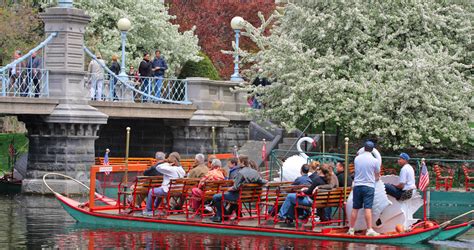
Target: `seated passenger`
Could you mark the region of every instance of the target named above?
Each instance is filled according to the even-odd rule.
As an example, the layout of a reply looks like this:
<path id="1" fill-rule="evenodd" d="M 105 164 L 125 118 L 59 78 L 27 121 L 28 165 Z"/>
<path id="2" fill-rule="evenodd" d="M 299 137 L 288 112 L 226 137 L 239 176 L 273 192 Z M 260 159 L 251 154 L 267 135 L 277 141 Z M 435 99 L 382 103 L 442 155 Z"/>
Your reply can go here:
<path id="1" fill-rule="evenodd" d="M 313 182 L 319 177 L 320 173 L 320 162 L 318 161 L 314 161 L 309 164 L 310 169 L 309 173 L 309 177 L 312 181 Z"/>
<path id="2" fill-rule="evenodd" d="M 258 171 L 258 167 L 256 162 L 252 160 L 249 160 L 249 164 L 251 168 Z"/>
<path id="3" fill-rule="evenodd" d="M 156 169 L 156 165 L 157 166 L 166 162 L 164 153 L 160 151 L 159 151 L 155 153 L 155 158 L 157 162 L 155 165 L 151 166 L 143 172 L 144 177 L 145 176 L 162 176 L 163 174 Z M 136 207 L 140 208 L 142 203 L 145 198 L 146 194 L 137 194 L 135 198 L 135 207 Z M 128 199 L 130 203 L 131 201 L 132 203 L 133 196 L 134 195 L 129 195 Z M 133 184 L 129 189 L 133 192 L 135 188 Z"/>
<path id="4" fill-rule="evenodd" d="M 325 191 L 329 190 L 338 185 L 337 178 L 333 178 L 334 174 L 329 164 L 324 164 L 320 169 L 320 174 L 313 178 L 312 185 L 308 188 L 302 188 L 300 192 L 306 195 L 302 197 L 298 197 L 298 204 L 305 206 L 311 206 L 313 201 L 311 196 L 316 190 L 321 189 Z M 293 193 L 287 196 L 280 210 L 278 215 L 280 220 L 284 220 L 288 222 L 292 222 L 295 218 L 294 211 L 294 207 L 296 204 L 296 200 L 297 194 Z"/>
<path id="5" fill-rule="evenodd" d="M 301 166 L 301 172 L 300 170 L 301 176 L 297 178 L 296 178 L 292 185 L 306 185 L 310 186 L 312 184 L 312 180 L 308 177 L 309 168 L 308 164 L 303 164 L 302 168 Z"/>
<path id="6" fill-rule="evenodd" d="M 178 166 L 182 167 L 182 165 L 180 161 L 181 159 L 180 154 L 177 152 L 173 152 L 169 154 L 169 157 L 173 157 L 170 159 L 174 159 L 174 166 Z M 171 161 L 170 163 L 172 163 Z"/>
<path id="7" fill-rule="evenodd" d="M 201 178 L 207 174 L 209 170 L 208 166 L 205 163 L 205 158 L 203 154 L 198 154 L 195 156 L 195 160 L 194 163 L 195 167 L 189 171 L 187 178 Z"/>
<path id="8" fill-rule="evenodd" d="M 144 215 L 152 215 L 152 199 L 154 194 L 156 197 L 154 204 L 154 208 L 156 208 L 160 205 L 162 198 L 167 195 L 169 188 L 169 184 L 171 179 L 177 179 L 182 178 L 186 175 L 184 169 L 180 166 L 174 166 L 168 162 L 176 163 L 177 161 L 176 157 L 171 155 L 166 163 L 160 164 L 156 166 L 156 170 L 163 174 L 163 181 L 161 187 L 157 188 L 154 188 L 148 192 L 148 195 L 146 203 L 146 210 L 142 211 Z"/>
<path id="9" fill-rule="evenodd" d="M 208 155 L 207 163 L 208 169 L 211 169 L 212 167 L 212 163 L 214 159 L 216 159 L 218 158 L 214 155 Z"/>
<path id="10" fill-rule="evenodd" d="M 244 166 L 248 166 L 249 164 L 249 160 L 247 156 L 245 155 L 240 155 L 236 164 L 232 166 L 229 172 L 229 180 L 235 180 L 239 172 Z"/>
<path id="11" fill-rule="evenodd" d="M 345 172 L 344 162 L 340 161 L 338 161 L 336 165 L 336 175 L 339 183 L 339 187 L 344 187 L 344 174 L 345 176 L 344 170 Z M 353 181 L 350 175 L 350 173 L 348 173 L 347 178 L 347 187 L 351 187 L 352 185 L 352 181 Z"/>
<path id="12" fill-rule="evenodd" d="M 239 196 L 239 189 L 241 185 L 249 183 L 264 184 L 267 182 L 263 179 L 257 171 L 253 169 L 248 165 L 244 165 L 235 178 L 233 187 L 228 191 L 224 193 L 224 200 L 232 201 L 236 201 Z M 215 194 L 213 197 L 213 205 L 216 210 L 216 215 L 210 218 L 214 222 L 222 222 L 222 207 L 221 209 L 222 194 Z M 240 156 L 248 159 L 248 156 Z"/>
<path id="13" fill-rule="evenodd" d="M 159 151 L 155 153 L 155 158 L 157 162 L 154 166 L 151 166 L 143 172 L 143 175 L 146 176 L 154 176 L 163 175 L 163 174 L 157 171 L 156 166 L 157 166 L 166 162 L 166 156 L 163 152 Z"/>
<path id="14" fill-rule="evenodd" d="M 408 163 L 409 159 L 410 159 L 409 155 L 405 153 L 401 153 L 398 162 L 399 166 L 402 166 L 399 177 L 399 184 L 395 185 L 386 183 L 385 188 L 387 194 L 392 196 L 398 200 L 402 201 L 405 200 L 410 199 L 412 195 L 413 189 L 416 189 L 415 180 L 415 175 L 413 167 Z"/>
<path id="15" fill-rule="evenodd" d="M 236 158 L 232 158 L 227 160 L 227 163 L 225 167 L 223 167 L 224 172 L 225 170 L 225 175 L 226 179 L 230 179 L 230 172 L 235 168 L 238 166 L 238 159 Z"/>
<path id="16" fill-rule="evenodd" d="M 213 159 L 211 165 L 211 171 L 210 171 L 203 177 L 201 179 L 197 187 L 193 188 L 192 191 L 192 201 L 191 206 L 194 211 L 198 210 L 201 204 L 201 200 L 203 193 L 202 189 L 201 189 L 205 184 L 206 182 L 213 181 L 223 180 L 225 179 L 224 172 L 221 161 L 218 159 Z"/>

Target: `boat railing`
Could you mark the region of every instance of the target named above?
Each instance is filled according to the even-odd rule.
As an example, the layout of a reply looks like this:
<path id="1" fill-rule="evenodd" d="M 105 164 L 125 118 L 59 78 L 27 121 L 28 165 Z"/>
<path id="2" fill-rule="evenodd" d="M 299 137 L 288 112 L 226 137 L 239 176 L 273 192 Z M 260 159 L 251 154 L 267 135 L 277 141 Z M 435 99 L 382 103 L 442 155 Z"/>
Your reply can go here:
<path id="1" fill-rule="evenodd" d="M 119 190 L 119 186 L 122 187 L 129 188 L 135 181 L 136 177 L 142 175 L 144 170 L 148 168 L 148 164 L 128 164 L 128 166 L 124 164 L 120 165 L 93 165 L 90 169 L 90 190 L 95 190 L 96 192 L 89 192 L 89 208 L 91 211 L 96 210 L 116 209 L 120 204 L 117 203 Z M 96 203 L 96 193 L 103 195 L 113 200 L 115 202 L 107 202 L 101 201 Z"/>

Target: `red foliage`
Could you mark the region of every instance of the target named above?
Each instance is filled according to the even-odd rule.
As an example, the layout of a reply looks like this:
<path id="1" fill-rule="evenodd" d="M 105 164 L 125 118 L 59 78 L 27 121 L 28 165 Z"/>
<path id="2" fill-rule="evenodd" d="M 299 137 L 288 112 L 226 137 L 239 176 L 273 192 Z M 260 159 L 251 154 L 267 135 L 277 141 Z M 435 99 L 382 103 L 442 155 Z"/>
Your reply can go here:
<path id="1" fill-rule="evenodd" d="M 220 50 L 232 50 L 232 43 L 235 39 L 235 34 L 230 25 L 231 19 L 235 16 L 240 16 L 257 27 L 261 25 L 260 20 L 257 14 L 260 11 L 267 18 L 275 8 L 275 0 L 167 0 L 170 14 L 177 16 L 174 22 L 180 25 L 180 31 L 188 30 L 196 25 L 196 33 L 199 38 L 199 44 L 204 52 L 208 55 L 219 72 L 222 79 L 229 79 L 233 71 L 233 61 L 232 56 L 223 54 Z M 258 48 L 251 40 L 246 37 L 241 37 L 240 44 L 240 48 L 250 51 L 254 51 Z"/>

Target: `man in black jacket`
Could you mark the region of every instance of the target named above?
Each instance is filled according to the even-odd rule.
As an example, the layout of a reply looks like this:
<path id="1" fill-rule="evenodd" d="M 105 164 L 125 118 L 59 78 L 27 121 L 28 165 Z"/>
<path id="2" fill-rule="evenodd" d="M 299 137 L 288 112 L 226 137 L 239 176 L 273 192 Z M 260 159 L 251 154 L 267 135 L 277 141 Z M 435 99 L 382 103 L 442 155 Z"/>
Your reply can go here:
<path id="1" fill-rule="evenodd" d="M 139 71 L 141 83 L 141 91 L 147 93 L 145 94 L 151 95 L 151 90 L 152 64 L 150 60 L 150 56 L 149 53 L 144 53 L 143 59 L 140 64 L 139 67 Z M 142 101 L 149 100 L 149 98 L 145 96 L 142 96 Z"/>
<path id="2" fill-rule="evenodd" d="M 144 171 L 143 175 L 146 176 L 157 176 L 162 175 L 160 176 L 164 175 L 155 168 L 159 165 L 163 163 L 165 163 L 166 156 L 164 152 L 158 151 L 160 152 L 156 152 L 155 157 L 156 161 L 157 159 L 157 164 L 154 165 Z"/>
<path id="3" fill-rule="evenodd" d="M 237 175 L 234 181 L 234 186 L 228 191 L 224 193 L 224 200 L 235 201 L 239 198 L 239 189 L 241 185 L 249 183 L 264 184 L 268 182 L 260 176 L 259 172 L 253 169 L 249 165 L 244 165 Z M 216 209 L 216 214 L 214 217 L 210 217 L 213 222 L 222 222 L 222 213 L 221 208 L 222 194 L 215 194 L 213 197 L 213 205 Z"/>

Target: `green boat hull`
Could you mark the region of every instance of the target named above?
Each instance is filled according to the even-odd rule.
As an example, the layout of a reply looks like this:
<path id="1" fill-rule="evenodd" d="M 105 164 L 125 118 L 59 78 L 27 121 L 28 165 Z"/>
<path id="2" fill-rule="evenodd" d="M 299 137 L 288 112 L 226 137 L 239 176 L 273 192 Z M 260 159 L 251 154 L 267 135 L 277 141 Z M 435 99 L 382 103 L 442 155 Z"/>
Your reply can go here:
<path id="1" fill-rule="evenodd" d="M 465 233 L 470 230 L 474 226 L 474 222 L 470 222 L 472 223 L 465 223 L 452 227 L 448 227 L 443 230 L 432 239 L 432 240 L 437 241 L 451 240 Z"/>
<path id="2" fill-rule="evenodd" d="M 260 227 L 249 227 L 236 225 L 218 224 L 204 223 L 189 221 L 180 221 L 161 219 L 147 218 L 128 216 L 122 216 L 91 212 L 75 207 L 68 203 L 68 198 L 62 196 L 58 194 L 57 197 L 64 209 L 75 219 L 79 222 L 94 225 L 98 225 L 106 227 L 139 228 L 154 230 L 180 231 L 187 232 L 217 234 L 226 234 L 251 235 L 293 238 L 321 240 L 340 241 L 364 243 L 371 243 L 397 245 L 415 244 L 427 241 L 431 239 L 442 230 L 437 227 L 430 229 L 426 229 L 416 233 L 409 233 L 402 235 L 374 237 L 358 236 L 352 236 L 340 234 L 327 234 L 308 231 L 300 231 Z"/>

